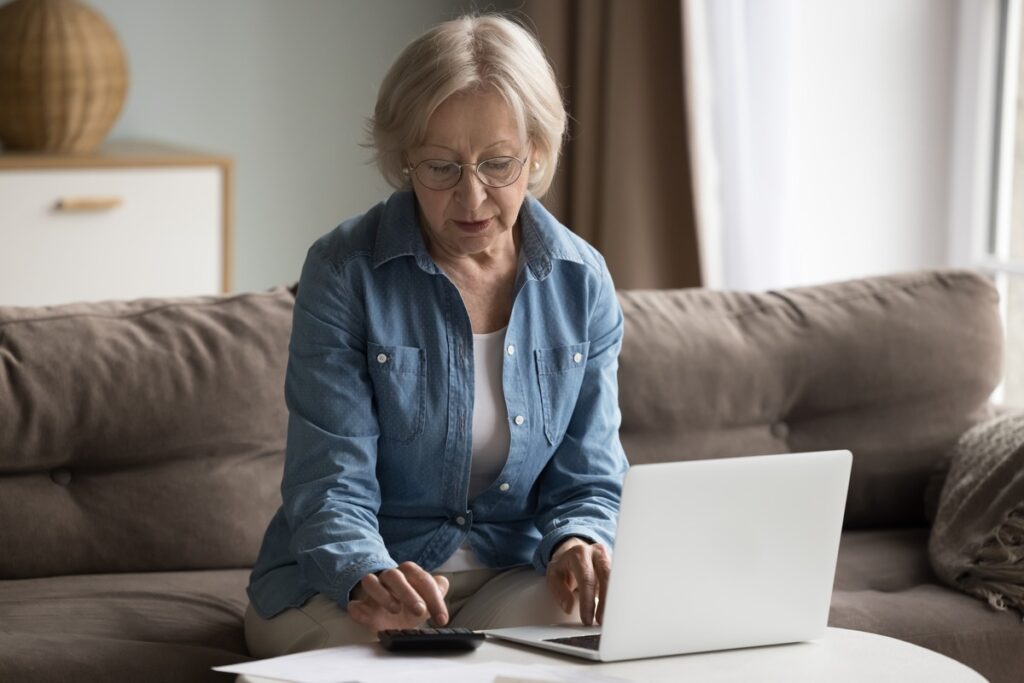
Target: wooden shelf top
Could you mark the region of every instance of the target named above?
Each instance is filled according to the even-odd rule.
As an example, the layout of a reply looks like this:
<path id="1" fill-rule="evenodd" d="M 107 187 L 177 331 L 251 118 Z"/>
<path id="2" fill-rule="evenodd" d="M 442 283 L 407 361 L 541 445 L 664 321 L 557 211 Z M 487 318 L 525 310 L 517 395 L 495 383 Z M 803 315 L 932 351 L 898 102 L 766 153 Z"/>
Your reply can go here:
<path id="1" fill-rule="evenodd" d="M 227 156 L 150 141 L 134 140 L 113 140 L 106 143 L 93 153 L 80 155 L 39 152 L 0 151 L 0 169 L 26 169 L 124 167 L 201 166 L 218 165 L 230 168 L 232 161 Z"/>

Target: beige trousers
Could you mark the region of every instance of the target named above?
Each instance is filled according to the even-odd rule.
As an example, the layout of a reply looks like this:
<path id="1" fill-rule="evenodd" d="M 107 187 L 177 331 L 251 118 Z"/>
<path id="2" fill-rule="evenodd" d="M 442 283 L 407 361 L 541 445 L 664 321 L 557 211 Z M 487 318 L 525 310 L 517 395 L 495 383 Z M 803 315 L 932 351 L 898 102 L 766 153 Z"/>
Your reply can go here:
<path id="1" fill-rule="evenodd" d="M 449 626 L 470 628 L 475 630 L 511 626 L 579 622 L 578 612 L 568 616 L 559 608 L 546 585 L 544 575 L 538 575 L 532 567 L 520 567 L 504 571 L 478 570 L 442 574 L 450 581 L 449 591 L 445 599 L 450 618 Z M 318 593 L 300 607 L 289 609 L 269 619 L 261 618 L 250 604 L 245 615 L 245 635 L 250 653 L 256 658 L 266 658 L 315 649 L 364 642 L 376 641 L 376 635 L 357 624 L 333 599 Z"/>

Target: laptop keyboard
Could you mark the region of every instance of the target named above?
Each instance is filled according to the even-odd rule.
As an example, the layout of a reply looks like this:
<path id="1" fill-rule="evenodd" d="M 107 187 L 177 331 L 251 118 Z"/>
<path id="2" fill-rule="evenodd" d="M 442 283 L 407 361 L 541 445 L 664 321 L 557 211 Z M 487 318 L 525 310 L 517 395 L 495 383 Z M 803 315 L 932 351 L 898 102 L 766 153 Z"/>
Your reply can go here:
<path id="1" fill-rule="evenodd" d="M 600 634 L 593 634 L 595 635 L 576 636 L 546 639 L 545 642 L 549 642 L 579 647 L 594 650 L 599 650 Z"/>

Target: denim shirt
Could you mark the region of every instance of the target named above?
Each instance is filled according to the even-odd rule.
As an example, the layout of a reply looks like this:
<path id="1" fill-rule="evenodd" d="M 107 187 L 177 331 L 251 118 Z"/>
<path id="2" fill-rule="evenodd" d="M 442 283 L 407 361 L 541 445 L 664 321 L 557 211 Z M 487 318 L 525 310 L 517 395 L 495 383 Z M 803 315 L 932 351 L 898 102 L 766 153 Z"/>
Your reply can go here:
<path id="1" fill-rule="evenodd" d="M 573 535 L 612 545 L 626 460 L 618 435 L 617 367 L 624 321 L 608 269 L 597 251 L 557 222 L 536 199 L 527 196 L 519 213 L 521 257 L 514 287 L 514 304 L 505 335 L 502 380 L 511 437 L 508 459 L 499 477 L 482 494 L 468 501 L 474 391 L 473 340 L 470 319 L 457 288 L 429 256 L 420 229 L 414 194 L 400 191 L 365 214 L 347 221 L 317 241 L 307 253 L 295 304 L 285 389 L 289 418 L 281 506 L 268 526 L 247 592 L 255 610 L 266 619 L 321 592 L 347 607 L 350 592 L 364 575 L 412 561 L 431 571 L 444 563 L 466 540 L 484 565 L 497 569 L 532 563 L 541 572 L 557 543 Z"/>

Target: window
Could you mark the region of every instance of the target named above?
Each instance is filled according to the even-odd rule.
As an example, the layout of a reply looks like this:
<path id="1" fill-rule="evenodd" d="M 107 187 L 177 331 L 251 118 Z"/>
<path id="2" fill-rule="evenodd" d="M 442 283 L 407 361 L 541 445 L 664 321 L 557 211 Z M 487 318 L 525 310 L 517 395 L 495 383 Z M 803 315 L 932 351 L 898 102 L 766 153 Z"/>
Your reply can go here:
<path id="1" fill-rule="evenodd" d="M 1017 407 L 1024 407 L 1024 71 L 1021 58 L 1022 32 L 1024 24 L 1021 20 L 1021 0 L 1002 0 L 1000 4 L 999 51 L 996 62 L 998 74 L 995 126 L 995 157 L 992 208 L 987 225 L 982 266 L 992 274 L 1000 291 L 1003 317 L 1006 330 L 1004 381 L 994 400 Z"/>

